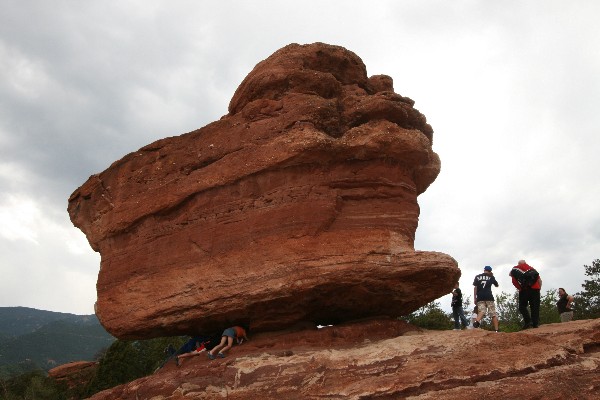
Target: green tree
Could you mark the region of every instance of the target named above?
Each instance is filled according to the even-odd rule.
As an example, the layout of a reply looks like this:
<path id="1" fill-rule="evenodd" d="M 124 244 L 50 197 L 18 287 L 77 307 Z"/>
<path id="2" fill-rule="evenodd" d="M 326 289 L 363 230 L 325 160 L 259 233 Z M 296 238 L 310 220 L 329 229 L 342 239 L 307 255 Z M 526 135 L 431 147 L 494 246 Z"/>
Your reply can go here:
<path id="1" fill-rule="evenodd" d="M 99 353 L 100 359 L 98 368 L 87 387 L 79 387 L 68 389 L 65 384 L 59 384 L 52 378 L 47 377 L 45 371 L 37 370 L 25 373 L 5 379 L 0 379 L 0 400 L 17 400 L 30 399 L 45 400 L 80 399 L 88 397 L 97 392 L 120 384 L 129 382 L 152 373 L 164 360 L 166 356 L 164 350 L 171 343 L 177 348 L 186 341 L 188 337 L 175 337 L 171 338 L 159 338 L 147 340 L 129 341 L 116 340 L 104 354 Z"/>
<path id="2" fill-rule="evenodd" d="M 27 400 L 31 399 L 42 400 L 58 400 L 67 398 L 66 389 L 64 385 L 57 384 L 52 378 L 48 378 L 43 370 L 37 370 L 16 376 L 8 379 L 0 380 L 0 399 L 5 400 Z"/>
<path id="3" fill-rule="evenodd" d="M 463 310 L 468 319 L 470 319 L 470 316 L 474 307 L 474 305 L 471 299 L 471 296 L 464 296 L 463 294 Z"/>
<path id="4" fill-rule="evenodd" d="M 125 383 L 129 382 L 152 373 L 161 363 L 166 358 L 164 350 L 169 344 L 173 344 L 177 348 L 183 344 L 188 338 L 182 337 L 177 337 L 171 338 L 167 337 L 145 340 L 127 341 L 117 340 L 110 346 L 104 355 L 100 360 L 96 374 L 92 379 L 87 389 L 88 396 L 103 390 Z"/>
<path id="5" fill-rule="evenodd" d="M 545 324 L 556 323 L 560 322 L 560 316 L 557 309 L 556 304 L 558 300 L 557 289 L 550 289 L 541 297 L 540 304 L 540 324 Z"/>
<path id="6" fill-rule="evenodd" d="M 451 315 L 444 313 L 440 306 L 439 302 L 434 301 L 420 308 L 408 315 L 401 318 L 403 320 L 414 325 L 425 329 L 438 330 L 452 329 L 453 324 Z"/>
<path id="7" fill-rule="evenodd" d="M 495 305 L 499 323 L 500 330 L 504 332 L 514 332 L 520 330 L 522 325 L 522 317 L 518 309 L 518 293 L 516 290 L 513 294 L 509 294 L 505 292 L 501 292 L 495 296 Z"/>
<path id="8" fill-rule="evenodd" d="M 585 271 L 585 275 L 590 279 L 586 279 L 582 285 L 584 290 L 575 294 L 575 310 L 574 314 L 576 319 L 587 319 L 600 318 L 600 258 L 593 261 L 591 266 L 584 265 Z"/>

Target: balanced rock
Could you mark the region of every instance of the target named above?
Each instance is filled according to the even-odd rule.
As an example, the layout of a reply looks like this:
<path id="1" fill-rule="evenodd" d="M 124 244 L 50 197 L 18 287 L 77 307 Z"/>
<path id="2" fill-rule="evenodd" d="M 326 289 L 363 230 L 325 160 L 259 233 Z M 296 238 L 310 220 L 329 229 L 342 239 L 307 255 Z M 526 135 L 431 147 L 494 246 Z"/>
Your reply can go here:
<path id="1" fill-rule="evenodd" d="M 420 209 L 416 198 L 434 181 L 440 170 L 440 160 L 432 148 L 433 131 L 411 100 L 394 92 L 392 78 L 380 75 L 369 78 L 361 58 L 341 47 L 317 43 L 308 45 L 289 44 L 258 64 L 239 86 L 230 103 L 227 116 L 193 132 L 157 141 L 117 161 L 102 173 L 93 176 L 70 196 L 68 209 L 72 222 L 85 233 L 92 248 L 101 254 L 101 266 L 98 278 L 96 312 L 103 326 L 117 338 L 136 338 L 222 330 L 231 324 L 245 324 L 255 331 L 276 330 L 307 321 L 313 324 L 333 324 L 374 315 L 401 316 L 449 292 L 461 274 L 454 259 L 446 254 L 413 250 Z"/>

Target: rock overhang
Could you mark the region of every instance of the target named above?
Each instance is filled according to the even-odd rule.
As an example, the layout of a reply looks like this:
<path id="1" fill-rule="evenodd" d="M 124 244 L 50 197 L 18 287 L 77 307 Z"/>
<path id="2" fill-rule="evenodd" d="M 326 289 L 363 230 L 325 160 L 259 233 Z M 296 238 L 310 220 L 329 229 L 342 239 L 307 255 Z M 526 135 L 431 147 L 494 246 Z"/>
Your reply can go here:
<path id="1" fill-rule="evenodd" d="M 227 116 L 196 131 L 152 143 L 114 163 L 105 171 L 92 177 L 69 198 L 69 212 L 73 223 L 85 232 L 92 247 L 102 256 L 98 285 L 97 315 L 105 327 L 116 337 L 142 337 L 222 329 L 229 324 L 244 323 L 258 330 L 270 330 L 308 320 L 317 323 L 336 322 L 373 315 L 403 315 L 450 291 L 460 273 L 453 258 L 437 252 L 414 252 L 414 237 L 420 212 L 416 198 L 438 177 L 440 160 L 432 149 L 433 131 L 411 100 L 393 92 L 393 79 L 382 74 L 368 79 L 365 66 L 355 54 L 341 47 L 318 43 L 310 45 L 288 45 L 257 65 L 233 95 Z M 431 276 L 436 276 L 437 285 L 431 285 Z"/>

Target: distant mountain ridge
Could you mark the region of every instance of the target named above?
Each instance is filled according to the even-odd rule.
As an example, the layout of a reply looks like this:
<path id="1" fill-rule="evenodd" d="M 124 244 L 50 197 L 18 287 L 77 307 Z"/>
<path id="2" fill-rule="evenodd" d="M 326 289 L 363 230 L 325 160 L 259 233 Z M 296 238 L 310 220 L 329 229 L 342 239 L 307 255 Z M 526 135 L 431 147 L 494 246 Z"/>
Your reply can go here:
<path id="1" fill-rule="evenodd" d="M 5 336 L 12 337 L 34 332 L 48 323 L 60 320 L 65 320 L 74 322 L 87 319 L 91 317 L 96 318 L 95 315 L 84 315 L 82 316 L 73 314 L 41 310 L 27 307 L 0 307 L 0 337 Z"/>
<path id="2" fill-rule="evenodd" d="M 22 370 L 25 365 L 27 369 L 38 368 L 47 370 L 55 366 L 74 361 L 92 361 L 102 349 L 108 348 L 115 339 L 104 329 L 95 315 L 79 315 L 40 310 L 24 307 L 0 307 L 0 376 L 10 375 L 12 371 Z"/>

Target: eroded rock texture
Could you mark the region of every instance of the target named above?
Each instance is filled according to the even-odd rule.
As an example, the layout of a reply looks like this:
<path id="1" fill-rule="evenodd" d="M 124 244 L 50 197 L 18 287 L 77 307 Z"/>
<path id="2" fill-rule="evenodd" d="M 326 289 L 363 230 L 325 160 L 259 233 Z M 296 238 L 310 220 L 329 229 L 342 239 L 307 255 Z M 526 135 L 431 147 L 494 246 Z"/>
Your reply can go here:
<path id="1" fill-rule="evenodd" d="M 413 101 L 394 92 L 390 76 L 367 77 L 366 67 L 358 56 L 341 47 L 319 43 L 308 45 L 288 45 L 257 65 L 236 90 L 226 116 L 196 131 L 160 140 L 124 157 L 77 189 L 68 200 L 71 221 L 85 233 L 92 247 L 101 254 L 101 267 L 97 284 L 97 316 L 110 333 L 122 339 L 220 330 L 232 324 L 248 324 L 255 331 L 275 330 L 304 321 L 325 325 L 375 315 L 397 316 L 408 313 L 450 291 L 460 274 L 455 260 L 442 253 L 414 251 L 414 238 L 419 216 L 417 198 L 435 179 L 440 170 L 440 160 L 432 150 L 432 130 L 423 115 L 413 107 Z"/>
<path id="2" fill-rule="evenodd" d="M 464 331 L 422 331 L 396 320 L 375 319 L 358 323 L 311 330 L 259 334 L 240 346 L 234 346 L 226 358 L 210 361 L 203 355 L 186 360 L 179 368 L 172 361 L 155 374 L 94 395 L 92 400 L 179 399 L 430 399 L 460 400 L 467 399 L 541 399 L 556 400 L 569 399 L 588 400 L 597 399 L 600 392 L 600 320 L 589 320 L 547 325 L 517 333 L 499 333 L 476 329 Z"/>
<path id="3" fill-rule="evenodd" d="M 59 383 L 63 383 L 70 389 L 77 387 L 84 387 L 91 381 L 98 367 L 98 362 L 81 361 L 64 364 L 49 370 L 47 375 Z"/>

